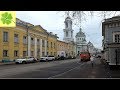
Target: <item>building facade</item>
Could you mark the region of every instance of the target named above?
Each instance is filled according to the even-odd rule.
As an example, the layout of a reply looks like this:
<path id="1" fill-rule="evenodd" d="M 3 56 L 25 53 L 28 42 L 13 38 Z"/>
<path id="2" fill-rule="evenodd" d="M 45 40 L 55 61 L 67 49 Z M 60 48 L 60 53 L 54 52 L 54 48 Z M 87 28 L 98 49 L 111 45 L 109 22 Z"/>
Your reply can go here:
<path id="1" fill-rule="evenodd" d="M 75 48 L 75 44 L 62 41 L 58 40 L 57 41 L 57 57 L 59 55 L 60 57 L 60 53 L 63 52 L 65 53 L 65 57 L 67 58 L 70 57 L 74 57 L 75 55 L 75 50 L 74 52 Z"/>
<path id="2" fill-rule="evenodd" d="M 88 49 L 86 38 L 86 36 L 84 32 L 83 33 L 81 27 L 80 30 L 76 35 L 76 53 L 79 54 L 81 53 L 79 52 L 87 51 Z"/>
<path id="3" fill-rule="evenodd" d="M 110 65 L 120 65 L 120 56 L 119 58 L 120 50 L 120 16 L 116 16 L 114 17 L 103 20 L 105 21 L 102 23 L 102 29 L 103 43 L 104 58 L 109 64 Z"/>
<path id="4" fill-rule="evenodd" d="M 63 29 L 64 35 L 63 41 L 64 40 L 66 42 L 71 42 L 72 41 L 73 42 L 74 41 L 73 34 L 72 24 L 72 20 L 69 16 L 67 17 L 66 18 L 64 22 L 65 24 L 65 29 Z"/>
<path id="5" fill-rule="evenodd" d="M 0 31 L 0 37 L 1 35 L 0 42 L 0 61 L 3 60 L 13 60 L 17 58 L 20 58 L 28 56 L 32 57 L 32 56 L 37 58 L 41 58 L 39 57 L 44 56 L 48 54 L 49 55 L 56 55 L 57 51 L 57 46 L 56 48 L 57 42 L 57 38 L 58 38 L 56 34 L 55 35 L 48 32 L 39 25 L 34 26 L 34 25 L 23 21 L 17 18 L 16 22 L 17 26 L 14 28 L 2 28 L 1 26 Z M 50 46 L 53 48 L 48 48 L 48 46 L 51 47 L 49 46 L 51 42 L 54 43 Z"/>

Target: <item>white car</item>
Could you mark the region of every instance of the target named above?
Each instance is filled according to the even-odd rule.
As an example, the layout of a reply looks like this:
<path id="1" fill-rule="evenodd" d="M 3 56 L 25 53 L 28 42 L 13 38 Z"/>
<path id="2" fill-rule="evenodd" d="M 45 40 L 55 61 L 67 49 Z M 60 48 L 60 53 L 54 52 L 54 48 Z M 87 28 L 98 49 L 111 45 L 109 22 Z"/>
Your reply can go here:
<path id="1" fill-rule="evenodd" d="M 53 56 L 44 56 L 46 57 L 42 57 L 41 56 L 40 61 L 50 61 L 55 60 L 55 57 Z"/>
<path id="2" fill-rule="evenodd" d="M 33 57 L 28 57 L 24 58 L 16 59 L 15 62 L 16 64 L 23 63 L 24 64 L 32 62 L 36 62 L 37 60 Z"/>

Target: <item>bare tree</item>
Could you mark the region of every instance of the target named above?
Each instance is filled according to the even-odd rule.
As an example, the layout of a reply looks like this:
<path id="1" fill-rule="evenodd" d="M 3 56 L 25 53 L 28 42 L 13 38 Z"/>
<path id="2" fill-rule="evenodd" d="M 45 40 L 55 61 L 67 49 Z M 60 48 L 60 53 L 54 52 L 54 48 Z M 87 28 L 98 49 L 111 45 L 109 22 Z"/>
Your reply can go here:
<path id="1" fill-rule="evenodd" d="M 103 20 L 107 18 L 109 16 L 115 16 L 117 12 L 118 11 L 65 11 L 65 15 L 68 16 L 68 15 L 72 18 L 74 25 L 80 26 L 81 28 L 81 23 L 85 21 L 87 21 L 87 17 L 89 16 L 94 17 L 94 14 L 96 16 L 100 16 L 102 19 Z"/>

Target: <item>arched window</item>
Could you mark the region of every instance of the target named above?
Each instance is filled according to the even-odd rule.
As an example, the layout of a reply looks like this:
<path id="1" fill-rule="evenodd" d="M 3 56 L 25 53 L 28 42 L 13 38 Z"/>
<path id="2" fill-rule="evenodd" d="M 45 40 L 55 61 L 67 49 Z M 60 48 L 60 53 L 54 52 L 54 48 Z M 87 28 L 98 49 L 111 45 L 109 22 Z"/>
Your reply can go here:
<path id="1" fill-rule="evenodd" d="M 66 37 L 68 37 L 68 31 L 66 31 Z"/>
<path id="2" fill-rule="evenodd" d="M 66 28 L 68 28 L 68 23 L 66 21 L 65 25 L 66 23 Z"/>
<path id="3" fill-rule="evenodd" d="M 71 38 L 73 34 L 73 31 L 71 31 Z"/>

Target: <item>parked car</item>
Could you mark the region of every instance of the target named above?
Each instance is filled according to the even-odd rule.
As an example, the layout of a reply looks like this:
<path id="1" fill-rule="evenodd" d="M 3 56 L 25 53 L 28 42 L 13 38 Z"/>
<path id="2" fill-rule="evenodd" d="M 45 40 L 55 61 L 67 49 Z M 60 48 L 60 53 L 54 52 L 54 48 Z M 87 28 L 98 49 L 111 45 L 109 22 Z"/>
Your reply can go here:
<path id="1" fill-rule="evenodd" d="M 41 56 L 40 61 L 50 61 L 55 60 L 55 57 L 53 56 L 44 56 L 46 57 L 42 57 Z"/>
<path id="2" fill-rule="evenodd" d="M 23 64 L 35 62 L 37 61 L 37 59 L 33 57 L 26 57 L 24 58 L 20 58 L 15 60 L 15 62 L 16 64 L 23 63 Z"/>

